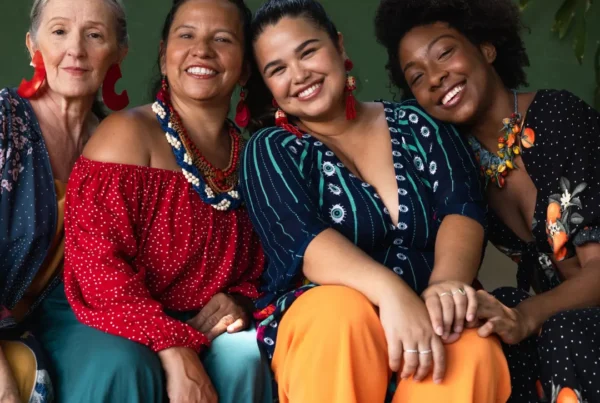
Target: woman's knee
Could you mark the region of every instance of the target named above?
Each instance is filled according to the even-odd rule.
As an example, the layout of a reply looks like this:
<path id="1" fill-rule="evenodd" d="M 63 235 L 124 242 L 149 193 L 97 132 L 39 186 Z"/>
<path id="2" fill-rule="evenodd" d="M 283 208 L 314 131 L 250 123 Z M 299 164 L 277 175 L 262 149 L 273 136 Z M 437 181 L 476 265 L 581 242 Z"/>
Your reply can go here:
<path id="1" fill-rule="evenodd" d="M 480 362 L 486 365 L 492 365 L 496 361 L 500 360 L 505 364 L 505 360 L 500 342 L 495 336 L 484 338 L 479 336 L 476 329 L 466 329 L 463 333 L 458 341 L 453 344 L 447 346 L 447 350 L 454 352 L 460 351 L 460 357 L 458 357 L 461 361 L 466 360 L 473 362 Z"/>
<path id="2" fill-rule="evenodd" d="M 306 319 L 307 330 L 311 328 L 343 333 L 353 329 L 363 329 L 366 324 L 370 323 L 374 320 L 379 323 L 378 316 L 375 308 L 365 296 L 358 291 L 348 287 L 342 286 L 320 286 L 308 291 L 298 299 L 290 309 L 290 313 L 294 310 L 301 310 L 310 314 L 304 316 Z"/>

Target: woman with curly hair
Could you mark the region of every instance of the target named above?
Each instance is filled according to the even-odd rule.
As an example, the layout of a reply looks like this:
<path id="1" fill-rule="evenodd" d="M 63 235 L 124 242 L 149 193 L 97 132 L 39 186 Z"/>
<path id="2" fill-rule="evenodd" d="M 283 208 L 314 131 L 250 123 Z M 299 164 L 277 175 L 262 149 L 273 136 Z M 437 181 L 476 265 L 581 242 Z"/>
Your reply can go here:
<path id="1" fill-rule="evenodd" d="M 432 117 L 456 125 L 469 142 L 481 167 L 489 203 L 489 238 L 499 249 L 518 261 L 518 288 L 500 288 L 491 295 L 479 290 L 478 314 L 483 323 L 478 331 L 481 337 L 496 333 L 502 340 L 511 371 L 513 388 L 511 402 L 553 401 L 600 402 L 600 389 L 596 381 L 600 368 L 600 339 L 597 330 L 600 319 L 600 182 L 598 151 L 600 147 L 600 114 L 568 91 L 546 90 L 518 93 L 516 89 L 527 84 L 524 68 L 529 62 L 520 34 L 522 26 L 516 4 L 509 0 L 382 0 L 376 18 L 377 38 L 387 49 L 389 60 L 387 66 L 392 81 L 408 96 L 412 95 Z"/>

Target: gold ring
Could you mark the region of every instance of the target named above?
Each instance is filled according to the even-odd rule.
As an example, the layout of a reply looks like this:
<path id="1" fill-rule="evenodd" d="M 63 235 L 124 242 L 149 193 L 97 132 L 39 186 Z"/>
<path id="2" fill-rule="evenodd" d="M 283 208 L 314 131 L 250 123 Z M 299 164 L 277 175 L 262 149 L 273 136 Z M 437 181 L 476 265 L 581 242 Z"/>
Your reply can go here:
<path id="1" fill-rule="evenodd" d="M 466 295 L 466 294 L 465 290 L 461 287 L 462 288 L 459 288 L 455 291 L 452 292 L 452 295 L 454 295 L 458 293 L 464 296 Z"/>

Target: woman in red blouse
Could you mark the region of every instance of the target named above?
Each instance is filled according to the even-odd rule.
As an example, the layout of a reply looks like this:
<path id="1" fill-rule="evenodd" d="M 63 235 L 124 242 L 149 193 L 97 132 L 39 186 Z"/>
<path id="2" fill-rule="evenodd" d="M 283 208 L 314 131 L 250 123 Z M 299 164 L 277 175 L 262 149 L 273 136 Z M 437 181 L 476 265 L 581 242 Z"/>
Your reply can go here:
<path id="1" fill-rule="evenodd" d="M 69 179 L 65 224 L 67 232 L 64 291 L 73 311 L 55 302 L 64 299 L 61 288 L 53 293 L 45 307 L 44 320 L 56 322 L 51 334 L 42 335 L 50 345 L 64 344 L 64 337 L 87 344 L 74 355 L 72 347 L 51 348 L 61 376 L 76 376 L 76 361 L 97 360 L 97 374 L 77 374 L 88 377 L 90 396 L 78 396 L 79 401 L 164 402 L 161 369 L 166 373 L 166 391 L 171 402 L 211 403 L 271 401 L 269 369 L 263 362 L 251 327 L 248 302 L 258 297 L 257 282 L 264 264 L 263 252 L 238 194 L 237 167 L 243 144 L 237 128 L 226 119 L 233 90 L 247 79 L 245 34 L 251 14 L 242 0 L 186 0 L 174 2 L 163 29 L 159 65 L 163 78 L 156 103 L 107 117 L 88 144 Z M 151 374 L 141 379 L 132 379 L 126 368 L 141 360 Z M 103 374 L 116 367 L 115 361 L 125 368 L 107 382 Z M 98 398 L 98 389 L 111 389 L 110 397 Z"/>

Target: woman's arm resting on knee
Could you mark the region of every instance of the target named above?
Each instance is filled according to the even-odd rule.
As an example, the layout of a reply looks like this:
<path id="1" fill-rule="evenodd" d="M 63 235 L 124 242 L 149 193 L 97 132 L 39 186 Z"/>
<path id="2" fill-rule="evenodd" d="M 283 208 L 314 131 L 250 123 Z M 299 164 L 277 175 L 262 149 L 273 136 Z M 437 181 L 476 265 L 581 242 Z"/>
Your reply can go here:
<path id="1" fill-rule="evenodd" d="M 0 403 L 20 403 L 19 392 L 18 393 L 16 382 L 13 376 L 9 365 L 7 361 L 1 346 L 0 347 Z"/>
<path id="2" fill-rule="evenodd" d="M 544 322 L 554 315 L 568 310 L 600 306 L 600 243 L 588 243 L 576 248 L 576 252 L 580 265 L 580 270 L 576 275 L 565 281 L 559 286 L 551 290 L 528 299 L 519 304 L 516 309 L 521 313 L 528 325 L 528 333 L 532 334 L 538 332 Z"/>
<path id="3" fill-rule="evenodd" d="M 393 272 L 373 259 L 335 230 L 327 228 L 311 241 L 304 256 L 303 273 L 310 280 L 321 285 L 342 285 L 355 289 L 367 297 L 374 305 L 378 306 L 380 319 L 387 341 L 390 368 L 394 371 L 401 371 L 400 376 L 405 379 L 413 375 L 415 380 L 423 380 L 433 370 L 433 379 L 440 383 L 445 373 L 445 354 L 439 337 L 434 334 L 425 306 L 415 292 Z M 404 353 L 408 351 L 428 351 L 426 354 Z"/>
<path id="4" fill-rule="evenodd" d="M 516 308 L 509 308 L 503 305 L 492 296 L 482 291 L 478 292 L 479 307 L 478 316 L 487 322 L 479 329 L 479 334 L 485 337 L 493 333 L 498 334 L 507 344 L 515 344 L 538 333 L 547 320 L 558 313 L 569 310 L 591 307 L 596 307 L 600 305 L 600 243 L 589 243 L 576 248 L 577 255 L 580 265 L 580 269 L 578 273 L 550 291 L 539 294 L 527 299 L 519 304 Z"/>

